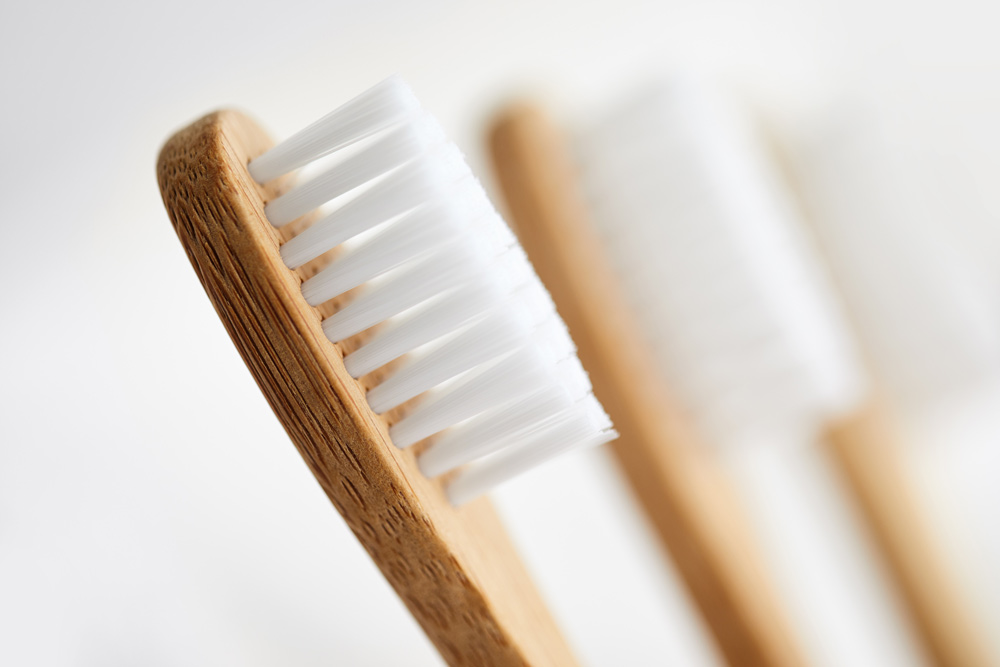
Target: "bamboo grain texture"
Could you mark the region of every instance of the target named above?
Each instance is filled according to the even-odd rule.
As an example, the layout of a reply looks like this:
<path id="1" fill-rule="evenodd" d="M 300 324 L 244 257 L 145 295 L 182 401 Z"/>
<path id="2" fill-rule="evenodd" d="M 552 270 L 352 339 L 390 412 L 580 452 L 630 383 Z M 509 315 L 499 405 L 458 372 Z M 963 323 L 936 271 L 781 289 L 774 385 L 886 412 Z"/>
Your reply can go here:
<path id="1" fill-rule="evenodd" d="M 324 258 L 294 273 L 285 267 L 277 251 L 284 237 L 266 221 L 262 207 L 288 186 L 285 180 L 259 187 L 250 177 L 245 166 L 272 145 L 270 140 L 254 122 L 238 112 L 220 111 L 209 115 L 174 135 L 161 151 L 157 168 L 162 197 L 182 245 L 231 338 L 264 395 L 323 490 L 449 665 L 571 666 L 577 663 L 547 610 L 487 499 L 480 499 L 455 510 L 448 503 L 439 484 L 420 475 L 412 451 L 400 451 L 390 443 L 386 420 L 370 411 L 364 396 L 373 378 L 354 379 L 344 370 L 343 355 L 357 345 L 355 340 L 333 345 L 319 328 L 323 312 L 306 304 L 300 293 L 301 280 L 318 269 Z M 228 443 L 239 457 L 238 443 Z"/>
<path id="2" fill-rule="evenodd" d="M 489 136 L 492 159 L 516 233 L 576 341 L 581 361 L 592 378 L 595 394 L 607 410 L 621 436 L 611 448 L 660 539 L 670 555 L 725 660 L 733 667 L 789 667 L 805 664 L 781 613 L 731 486 L 708 447 L 697 438 L 649 361 L 652 357 L 633 317 L 626 306 L 577 190 L 577 179 L 561 135 L 539 109 L 518 105 L 504 111 L 495 122 Z"/>

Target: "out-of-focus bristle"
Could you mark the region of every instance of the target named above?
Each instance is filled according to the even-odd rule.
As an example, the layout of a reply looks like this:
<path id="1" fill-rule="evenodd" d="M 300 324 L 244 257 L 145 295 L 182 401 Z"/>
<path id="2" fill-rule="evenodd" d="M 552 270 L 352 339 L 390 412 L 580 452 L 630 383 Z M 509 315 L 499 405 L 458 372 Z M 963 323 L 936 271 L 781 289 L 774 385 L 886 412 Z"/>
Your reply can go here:
<path id="1" fill-rule="evenodd" d="M 579 419 L 567 419 L 533 438 L 474 462 L 461 469 L 450 482 L 447 488 L 448 497 L 453 504 L 460 505 L 477 496 L 485 489 L 491 488 L 542 463 L 571 449 L 584 446 L 597 446 L 613 440 L 616 436 L 605 416 L 604 421 L 595 420 L 589 423 Z M 587 405 L 578 404 L 577 410 L 593 409 L 603 414 L 603 409 L 594 401 Z"/>
<path id="2" fill-rule="evenodd" d="M 367 393 L 369 406 L 380 415 L 422 394 L 423 398 L 389 430 L 394 444 L 405 448 L 439 433 L 421 457 L 421 465 L 431 477 L 457 470 L 448 487 L 449 496 L 457 505 L 571 447 L 603 443 L 616 435 L 591 390 L 564 325 L 520 247 L 489 201 L 462 157 L 399 79 L 393 78 L 373 88 L 249 164 L 252 176 L 262 183 L 367 138 L 350 157 L 337 161 L 324 172 L 269 203 L 264 211 L 274 226 L 281 226 L 323 205 L 328 209 L 325 215 L 281 246 L 281 259 L 293 270 L 337 247 L 341 251 L 324 269 L 303 283 L 303 297 L 315 307 L 354 290 L 347 302 L 323 322 L 323 332 L 335 343 L 382 324 L 372 337 L 344 359 L 348 372 L 359 378 L 403 356 L 397 367 Z"/>
<path id="3" fill-rule="evenodd" d="M 1000 382 L 1000 307 L 963 260 L 947 230 L 934 220 L 935 211 L 912 165 L 910 137 L 900 137 L 878 109 L 867 109 L 802 135 L 794 151 L 796 172 L 814 226 L 876 373 L 898 405 L 919 412 L 951 395 L 962 395 Z"/>
<path id="4" fill-rule="evenodd" d="M 689 80 L 678 80 L 654 90 L 614 113 L 579 141 L 584 180 L 596 222 L 647 335 L 653 343 L 660 366 L 697 422 L 714 440 L 725 442 L 807 429 L 848 408 L 861 396 L 862 376 L 834 298 L 795 219 L 790 200 L 748 130 L 709 91 Z"/>
<path id="5" fill-rule="evenodd" d="M 512 442 L 522 441 L 535 431 L 544 431 L 557 421 L 573 407 L 564 396 L 544 392 L 538 395 L 528 392 L 524 398 L 492 409 L 470 424 L 456 426 L 433 443 L 418 459 L 421 470 L 428 476 L 435 476 L 498 450 Z"/>

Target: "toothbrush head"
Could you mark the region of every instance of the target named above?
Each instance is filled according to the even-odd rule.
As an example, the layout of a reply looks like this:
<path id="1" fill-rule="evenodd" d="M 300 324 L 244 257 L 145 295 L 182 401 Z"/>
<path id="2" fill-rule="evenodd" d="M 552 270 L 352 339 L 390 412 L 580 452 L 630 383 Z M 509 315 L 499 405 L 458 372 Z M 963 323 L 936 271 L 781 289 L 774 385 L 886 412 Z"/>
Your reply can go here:
<path id="1" fill-rule="evenodd" d="M 307 215 L 314 221 L 291 234 L 280 248 L 281 259 L 290 270 L 305 270 L 302 296 L 308 304 L 328 312 L 321 329 L 334 344 L 352 339 L 343 362 L 351 375 L 367 384 L 367 402 L 375 413 L 391 415 L 390 438 L 401 449 L 435 436 L 419 454 L 418 463 L 428 477 L 451 473 L 445 487 L 453 504 L 466 502 L 506 479 L 573 447 L 603 443 L 616 436 L 576 357 L 575 348 L 548 295 L 507 226 L 499 216 L 458 150 L 398 77 L 391 77 L 250 162 L 249 173 L 261 185 L 323 159 L 324 170 L 265 204 L 267 219 L 280 229 Z M 322 256 L 324 267 L 309 269 Z"/>
<path id="2" fill-rule="evenodd" d="M 795 210 L 748 128 L 706 88 L 693 80 L 679 79 L 653 88 L 615 111 L 578 141 L 582 176 L 596 224 L 666 378 L 701 429 L 713 442 L 730 442 L 802 435 L 852 408 L 863 391 L 863 376 L 832 292 L 795 220 Z"/>

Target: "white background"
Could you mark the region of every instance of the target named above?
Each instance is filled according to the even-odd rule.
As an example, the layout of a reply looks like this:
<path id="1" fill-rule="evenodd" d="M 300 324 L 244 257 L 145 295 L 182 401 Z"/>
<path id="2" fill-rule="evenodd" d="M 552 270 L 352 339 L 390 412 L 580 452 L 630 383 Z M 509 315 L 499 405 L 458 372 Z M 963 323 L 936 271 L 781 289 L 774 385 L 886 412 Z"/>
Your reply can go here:
<path id="1" fill-rule="evenodd" d="M 648 72 L 680 66 L 710 71 L 781 120 L 793 121 L 842 88 L 884 92 L 901 109 L 920 112 L 953 150 L 942 157 L 963 170 L 954 190 L 966 214 L 958 221 L 969 258 L 991 276 L 996 250 L 1000 42 L 994 38 L 998 15 L 986 0 L 937 3 L 894 0 L 592 2 L 238 2 L 177 0 L 173 2 L 6 3 L 0 11 L 0 280 L 0 663 L 51 665 L 335 665 L 440 664 L 436 654 L 321 493 L 253 384 L 189 267 L 159 202 L 154 173 L 155 153 L 170 132 L 212 108 L 231 105 L 249 110 L 282 137 L 391 73 L 401 72 L 486 177 L 481 133 L 486 114 L 509 95 L 541 92 L 567 115 L 599 104 Z M 714 653 L 603 453 L 590 451 L 543 468 L 503 489 L 498 500 L 553 608 L 585 663 L 596 665 L 713 665 Z M 1000 467 L 992 446 L 955 447 L 914 462 L 949 539 L 986 620 L 998 631 L 988 553 L 1000 555 L 999 492 L 989 488 Z M 875 628 L 847 649 L 855 666 L 916 662 L 901 630 L 874 611 Z"/>

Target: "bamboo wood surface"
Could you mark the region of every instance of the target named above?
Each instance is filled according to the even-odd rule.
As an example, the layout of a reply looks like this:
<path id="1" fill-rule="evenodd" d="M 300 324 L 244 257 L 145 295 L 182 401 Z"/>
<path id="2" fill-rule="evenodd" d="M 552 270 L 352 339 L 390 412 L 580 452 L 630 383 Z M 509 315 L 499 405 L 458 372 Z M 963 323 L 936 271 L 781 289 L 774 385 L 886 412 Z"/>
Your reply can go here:
<path id="1" fill-rule="evenodd" d="M 224 110 L 205 117 L 173 136 L 159 155 L 158 176 L 163 199 L 177 233 L 218 314 L 266 398 L 325 492 L 449 665 L 572 665 L 576 662 L 535 589 L 487 499 L 480 499 L 457 509 L 450 507 L 439 485 L 420 475 L 411 451 L 399 451 L 389 440 L 386 421 L 369 410 L 364 394 L 372 378 L 356 381 L 346 372 L 342 359 L 353 343 L 331 344 L 320 329 L 321 312 L 305 303 L 300 291 L 302 277 L 319 269 L 314 265 L 294 273 L 285 267 L 277 253 L 281 238 L 262 213 L 265 201 L 279 195 L 285 181 L 260 187 L 247 175 L 246 164 L 272 145 L 268 138 L 247 116 Z"/>
<path id="2" fill-rule="evenodd" d="M 940 667 L 986 667 L 997 664 L 991 657 L 954 584 L 950 579 L 918 510 L 919 506 L 906 478 L 900 445 L 887 411 L 881 402 L 873 400 L 852 416 L 832 426 L 827 433 L 828 449 L 852 492 L 872 536 L 888 566 L 889 573 L 906 606 L 924 649 L 933 663 Z"/>
<path id="3" fill-rule="evenodd" d="M 593 380 L 595 394 L 607 410 L 621 436 L 611 448 L 661 540 L 666 547 L 724 657 L 732 666 L 788 667 L 804 663 L 780 614 L 731 488 L 709 450 L 696 439 L 649 362 L 650 355 L 626 306 L 578 195 L 575 175 L 560 135 L 540 110 L 518 105 L 501 114 L 489 135 L 492 157 L 518 237 L 571 332 L 584 365 Z"/>

